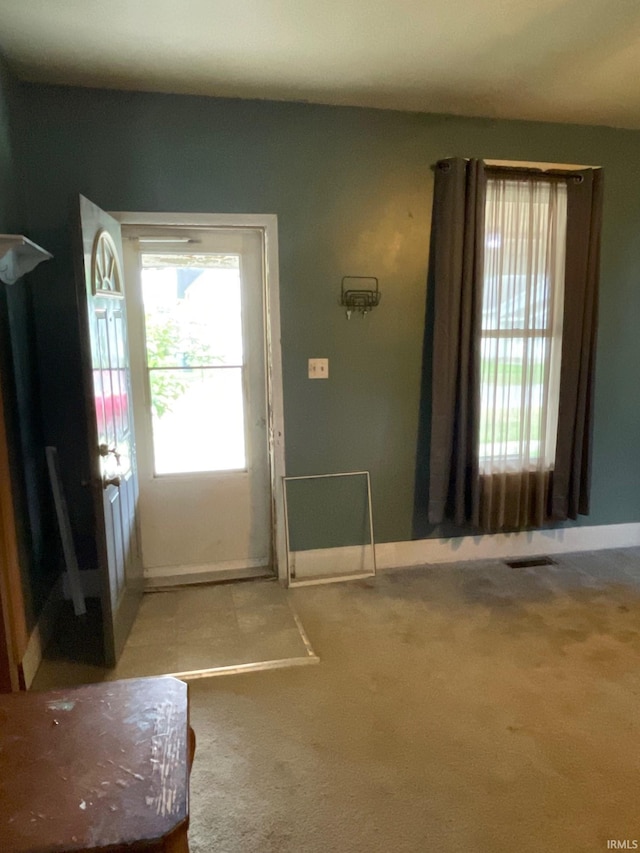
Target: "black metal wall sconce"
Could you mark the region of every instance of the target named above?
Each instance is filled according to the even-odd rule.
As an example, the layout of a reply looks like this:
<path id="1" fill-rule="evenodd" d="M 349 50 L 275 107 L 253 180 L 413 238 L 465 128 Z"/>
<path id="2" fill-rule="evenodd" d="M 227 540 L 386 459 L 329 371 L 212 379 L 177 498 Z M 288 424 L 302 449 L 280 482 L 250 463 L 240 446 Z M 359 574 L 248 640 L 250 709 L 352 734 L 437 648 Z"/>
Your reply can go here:
<path id="1" fill-rule="evenodd" d="M 351 319 L 351 314 L 355 311 L 359 312 L 363 318 L 373 307 L 379 306 L 381 296 L 377 277 L 359 276 L 346 276 L 342 278 L 341 287 L 341 299 L 340 303 L 346 310 L 346 315 L 347 319 Z M 373 283 L 376 286 L 372 288 L 364 288 L 361 284 L 365 282 Z M 357 282 L 361 285 L 356 288 L 347 287 L 349 282 Z"/>

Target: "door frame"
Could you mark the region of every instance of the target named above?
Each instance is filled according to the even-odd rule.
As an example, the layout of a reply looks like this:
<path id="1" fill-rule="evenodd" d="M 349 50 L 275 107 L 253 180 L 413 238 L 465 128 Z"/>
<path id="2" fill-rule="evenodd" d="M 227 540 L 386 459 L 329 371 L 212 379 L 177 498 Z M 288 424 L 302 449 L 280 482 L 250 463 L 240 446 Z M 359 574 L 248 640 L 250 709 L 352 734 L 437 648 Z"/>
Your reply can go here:
<path id="1" fill-rule="evenodd" d="M 0 693 L 7 690 L 16 691 L 24 687 L 22 660 L 26 651 L 28 636 L 20 567 L 17 529 L 13 499 L 12 479 L 9 465 L 10 451 L 6 427 L 2 383 L 2 372 L 0 368 Z"/>
<path id="2" fill-rule="evenodd" d="M 263 284 L 264 288 L 268 437 L 271 495 L 272 538 L 276 574 L 281 583 L 287 583 L 287 569 L 283 485 L 283 478 L 286 474 L 281 341 L 278 242 L 277 214 L 223 214 L 108 211 L 123 226 L 195 227 L 249 229 L 261 232 L 263 251 Z"/>

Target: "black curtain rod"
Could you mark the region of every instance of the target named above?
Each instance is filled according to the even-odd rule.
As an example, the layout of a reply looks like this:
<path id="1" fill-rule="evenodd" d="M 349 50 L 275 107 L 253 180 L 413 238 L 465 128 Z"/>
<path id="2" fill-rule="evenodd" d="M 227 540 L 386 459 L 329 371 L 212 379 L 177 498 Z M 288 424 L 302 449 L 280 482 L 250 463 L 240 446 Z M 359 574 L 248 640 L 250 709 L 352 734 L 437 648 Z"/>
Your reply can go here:
<path id="1" fill-rule="evenodd" d="M 485 164 L 485 173 L 494 176 L 498 175 L 504 177 L 516 179 L 520 177 L 525 178 L 536 177 L 540 177 L 551 180 L 564 180 L 568 178 L 573 178 L 577 181 L 582 181 L 585 169 L 559 169 L 545 170 L 533 167 L 513 167 L 498 165 L 493 165 Z"/>
<path id="2" fill-rule="evenodd" d="M 589 167 L 577 169 L 554 169 L 546 170 L 535 167 L 521 166 L 510 166 L 484 163 L 484 172 L 493 175 L 499 175 L 516 179 L 520 177 L 524 179 L 531 177 L 542 177 L 552 180 L 561 180 L 569 178 L 573 178 L 580 183 L 583 179 L 582 172 L 599 170 L 600 167 Z M 440 167 L 448 167 L 448 161 L 445 159 L 437 162 L 430 167 L 433 172 Z"/>

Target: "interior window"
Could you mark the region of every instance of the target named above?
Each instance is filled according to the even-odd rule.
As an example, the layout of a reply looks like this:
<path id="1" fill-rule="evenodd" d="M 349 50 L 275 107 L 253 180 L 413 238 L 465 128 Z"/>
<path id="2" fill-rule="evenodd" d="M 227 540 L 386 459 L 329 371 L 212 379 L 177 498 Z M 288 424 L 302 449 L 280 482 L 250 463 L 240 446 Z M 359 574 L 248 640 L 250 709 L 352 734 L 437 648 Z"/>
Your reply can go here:
<path id="1" fill-rule="evenodd" d="M 481 336 L 481 401 L 479 443 L 480 471 L 487 474 L 509 471 L 524 471 L 537 467 L 553 468 L 556 446 L 562 337 L 567 201 L 567 188 L 564 182 L 540 177 L 512 178 L 488 177 L 486 191 Z"/>

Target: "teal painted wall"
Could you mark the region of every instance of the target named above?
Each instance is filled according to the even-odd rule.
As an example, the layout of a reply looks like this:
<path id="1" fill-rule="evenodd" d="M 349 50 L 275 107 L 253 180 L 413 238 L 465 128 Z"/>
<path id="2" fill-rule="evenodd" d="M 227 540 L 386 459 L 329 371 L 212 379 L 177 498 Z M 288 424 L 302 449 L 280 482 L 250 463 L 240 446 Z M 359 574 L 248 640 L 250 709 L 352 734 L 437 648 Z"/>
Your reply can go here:
<path id="1" fill-rule="evenodd" d="M 20 219 L 19 205 L 17 201 L 18 193 L 17 167 L 13 141 L 11 115 L 14 98 L 14 92 L 15 82 L 8 69 L 4 60 L 0 54 L 0 233 L 7 233 Z"/>
<path id="2" fill-rule="evenodd" d="M 77 323 L 69 253 L 68 218 L 75 195 L 81 192 L 107 210 L 277 213 L 279 226 L 287 472 L 291 475 L 361 470 L 371 471 L 376 539 L 386 542 L 411 538 L 432 185 L 431 163 L 448 155 L 603 165 L 606 175 L 600 334 L 598 353 L 592 514 L 584 523 L 640 522 L 640 385 L 637 380 L 640 348 L 637 325 L 640 309 L 640 133 L 602 128 L 471 119 L 432 115 L 283 103 L 242 101 L 27 85 L 23 86 L 22 139 L 28 171 L 26 210 L 29 231 L 56 254 L 56 263 L 40 267 L 35 311 L 47 439 L 62 447 L 70 496 L 77 500 L 77 531 L 90 533 L 91 505 L 80 483 L 84 466 Z M 383 301 L 368 317 L 346 320 L 338 302 L 342 275 L 378 275 Z M 329 357 L 330 380 L 310 382 L 306 377 L 307 357 Z M 423 535 L 440 533 L 424 526 Z"/>
<path id="3" fill-rule="evenodd" d="M 35 356 L 35 330 L 33 316 L 31 279 L 27 277 L 11 286 L 0 283 L 0 350 L 8 436 L 11 450 L 12 479 L 27 622 L 30 628 L 34 625 L 58 572 L 58 539 L 53 523 L 41 425 L 40 397 Z M 0 56 L 0 233 L 24 233 L 24 221 L 21 146 L 18 121 L 20 98 L 19 85 Z"/>
<path id="4" fill-rule="evenodd" d="M 321 549 L 370 544 L 371 540 L 368 493 L 366 474 L 355 474 L 346 476 L 288 480 L 286 485 L 288 513 L 287 518 L 289 542 L 289 548 L 293 551 Z"/>

